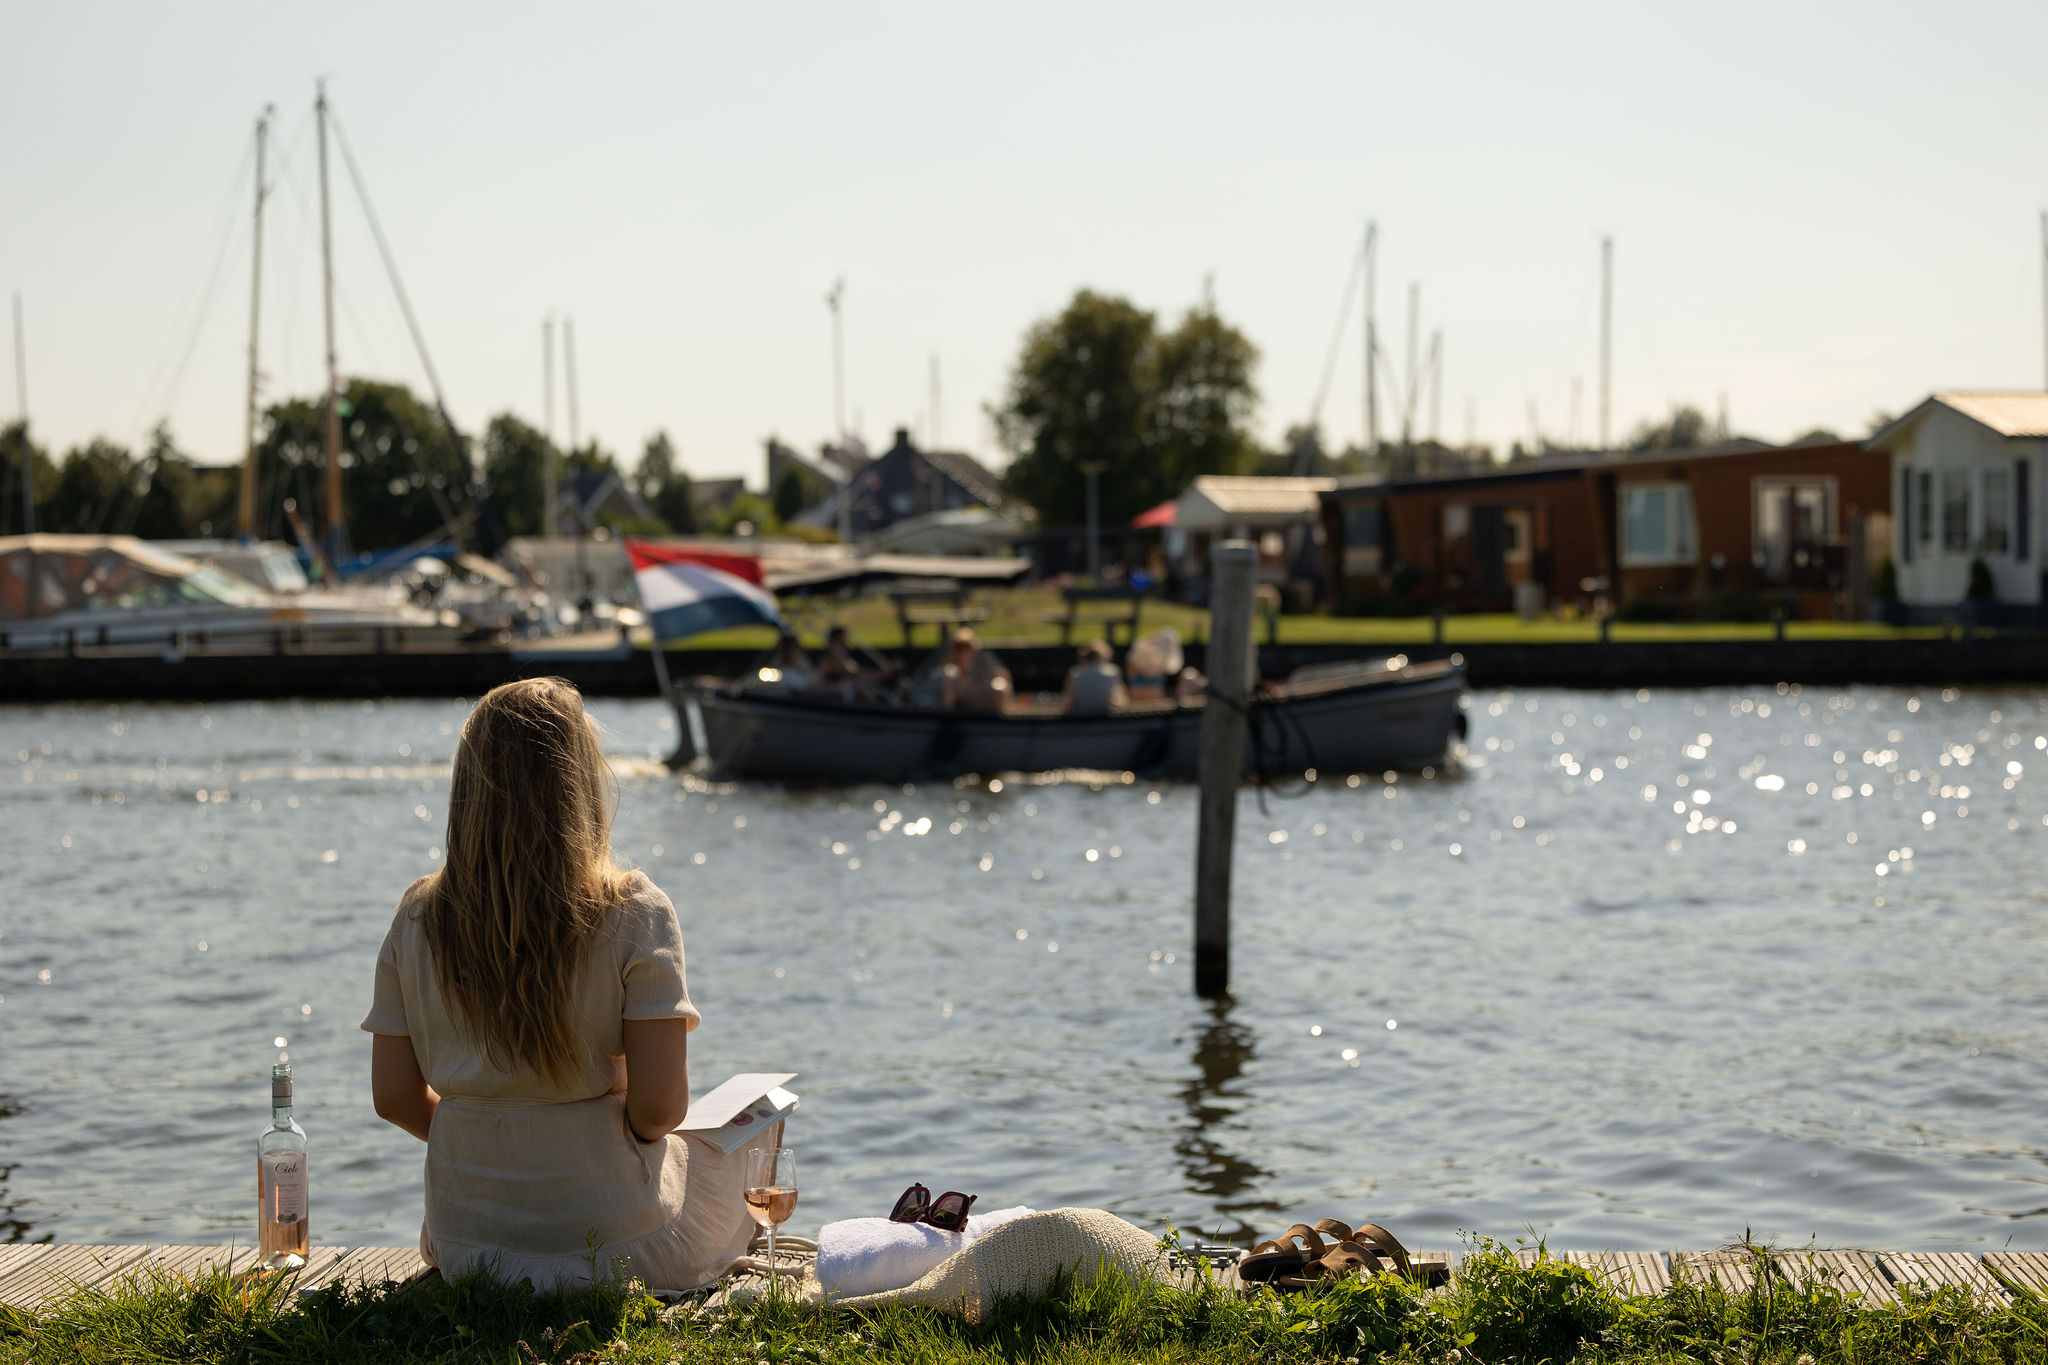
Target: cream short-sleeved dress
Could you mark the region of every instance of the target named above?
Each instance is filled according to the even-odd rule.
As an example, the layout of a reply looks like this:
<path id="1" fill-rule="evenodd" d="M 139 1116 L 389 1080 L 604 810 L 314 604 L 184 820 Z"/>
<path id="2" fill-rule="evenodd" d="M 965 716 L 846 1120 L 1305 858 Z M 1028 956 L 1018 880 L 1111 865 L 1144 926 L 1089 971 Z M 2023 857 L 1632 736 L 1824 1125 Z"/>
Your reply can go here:
<path id="1" fill-rule="evenodd" d="M 578 1055 L 571 1080 L 560 1082 L 495 1065 L 457 1022 L 443 998 L 423 925 L 422 878 L 402 898 L 377 960 L 373 1006 L 360 1027 L 371 1033 L 410 1038 L 426 1079 L 440 1096 L 427 1143 L 422 1253 L 449 1278 L 482 1267 L 507 1284 L 528 1278 L 542 1292 L 573 1289 L 617 1271 L 659 1290 L 690 1290 L 711 1282 L 744 1250 L 754 1230 L 742 1200 L 746 1149 L 729 1154 L 677 1133 L 644 1143 L 628 1127 L 622 1095 L 611 1093 L 626 1020 L 682 1018 L 693 1031 L 701 1017 L 687 996 L 681 928 L 669 898 L 636 871 L 628 898 L 617 907 L 587 950 L 572 1000 Z"/>

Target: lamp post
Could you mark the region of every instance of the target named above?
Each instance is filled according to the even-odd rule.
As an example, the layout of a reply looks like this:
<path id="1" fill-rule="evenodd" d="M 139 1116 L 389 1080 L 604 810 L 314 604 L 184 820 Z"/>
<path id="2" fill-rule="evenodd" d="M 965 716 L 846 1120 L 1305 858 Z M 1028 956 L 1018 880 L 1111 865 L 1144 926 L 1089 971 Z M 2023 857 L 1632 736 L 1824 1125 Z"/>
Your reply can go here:
<path id="1" fill-rule="evenodd" d="M 839 538 L 843 550 L 851 544 L 851 517 L 854 482 L 847 445 L 844 397 L 843 366 L 843 338 L 841 318 L 841 303 L 845 281 L 841 276 L 825 297 L 832 320 L 833 369 L 834 381 L 834 417 L 838 442 L 842 481 L 838 507 Z"/>
<path id="2" fill-rule="evenodd" d="M 1099 538 L 1099 512 L 1098 479 L 1106 464 L 1099 460 L 1082 461 L 1079 466 L 1086 479 L 1086 561 L 1087 573 L 1091 581 L 1099 581 L 1101 572 Z"/>

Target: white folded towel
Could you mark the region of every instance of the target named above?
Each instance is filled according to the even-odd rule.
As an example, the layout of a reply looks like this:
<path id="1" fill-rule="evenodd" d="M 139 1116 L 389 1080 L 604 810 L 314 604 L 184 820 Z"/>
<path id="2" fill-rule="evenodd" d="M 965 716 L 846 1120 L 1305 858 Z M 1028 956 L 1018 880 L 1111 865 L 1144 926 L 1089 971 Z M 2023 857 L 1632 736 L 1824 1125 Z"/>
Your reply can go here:
<path id="1" fill-rule="evenodd" d="M 925 1224 L 894 1223 L 885 1218 L 860 1218 L 824 1224 L 817 1239 L 816 1275 L 827 1296 L 852 1296 L 883 1292 L 909 1286 L 993 1227 L 1033 1212 L 1029 1207 L 1020 1206 L 970 1216 L 960 1233 L 944 1231 Z"/>

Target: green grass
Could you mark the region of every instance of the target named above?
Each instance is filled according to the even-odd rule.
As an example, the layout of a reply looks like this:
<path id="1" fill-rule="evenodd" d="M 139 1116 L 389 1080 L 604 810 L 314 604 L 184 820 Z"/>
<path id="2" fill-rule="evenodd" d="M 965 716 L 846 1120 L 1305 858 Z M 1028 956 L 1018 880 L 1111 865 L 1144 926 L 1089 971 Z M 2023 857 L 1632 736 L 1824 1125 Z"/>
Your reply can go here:
<path id="1" fill-rule="evenodd" d="M 972 594 L 970 606 L 988 615 L 973 626 L 985 642 L 998 646 L 1058 645 L 1061 632 L 1054 619 L 1065 612 L 1058 590 L 1050 588 L 985 589 Z M 1431 643 L 1436 625 L 1430 617 L 1350 617 L 1326 615 L 1288 615 L 1279 620 L 1279 638 L 1282 644 L 1347 644 L 1400 646 Z M 844 624 L 857 642 L 876 649 L 903 645 L 904 632 L 892 602 L 869 596 L 845 602 L 791 600 L 785 608 L 803 643 L 817 648 L 831 624 Z M 1592 642 L 1600 638 L 1597 619 L 1545 616 L 1526 624 L 1510 613 L 1447 615 L 1443 626 L 1447 644 Z M 1616 623 L 1610 629 L 1615 641 L 1685 641 L 1766 640 L 1775 635 L 1771 623 Z M 1940 627 L 1899 628 L 1871 622 L 1790 621 L 1786 638 L 1797 640 L 1883 640 L 1941 637 Z M 1172 626 L 1186 642 L 1207 639 L 1207 611 L 1175 603 L 1147 601 L 1140 623 L 1145 632 Z M 699 636 L 673 648 L 766 649 L 775 642 L 772 630 L 751 626 Z M 1075 642 L 1102 637 L 1105 617 L 1123 615 L 1111 605 L 1087 604 L 1075 632 Z M 913 628 L 918 645 L 935 644 L 939 629 L 925 625 Z M 1265 623 L 1259 622 L 1259 639 L 1265 640 Z"/>
<path id="2" fill-rule="evenodd" d="M 1469 1365 L 1550 1362 L 1692 1361 L 1705 1365 L 1863 1365 L 1867 1362 L 2048 1362 L 2048 1302 L 2025 1294 L 2009 1308 L 1981 1308 L 1953 1289 L 1866 1311 L 1825 1285 L 1796 1291 L 1761 1274 L 1762 1291 L 1736 1294 L 1685 1284 L 1654 1298 L 1618 1298 L 1582 1269 L 1543 1257 L 1525 1269 L 1505 1246 L 1483 1241 L 1471 1247 L 1452 1287 L 1434 1295 L 1390 1277 L 1345 1281 L 1321 1292 L 1243 1298 L 1210 1285 L 1188 1290 L 1118 1279 L 1058 1286 L 1045 1297 L 1006 1303 L 984 1324 L 973 1326 L 928 1310 L 894 1309 L 867 1314 L 826 1312 L 785 1301 L 723 1311 L 663 1306 L 626 1285 L 551 1300 L 474 1281 L 361 1290 L 329 1289 L 301 1301 L 277 1283 L 241 1285 L 219 1272 L 191 1283 L 160 1280 L 112 1294 L 82 1292 L 34 1317 L 0 1311 L 0 1360 L 70 1365 L 116 1362 L 571 1362 L 850 1365 L 878 1362 L 1215 1362 L 1353 1362 L 1385 1358 Z"/>

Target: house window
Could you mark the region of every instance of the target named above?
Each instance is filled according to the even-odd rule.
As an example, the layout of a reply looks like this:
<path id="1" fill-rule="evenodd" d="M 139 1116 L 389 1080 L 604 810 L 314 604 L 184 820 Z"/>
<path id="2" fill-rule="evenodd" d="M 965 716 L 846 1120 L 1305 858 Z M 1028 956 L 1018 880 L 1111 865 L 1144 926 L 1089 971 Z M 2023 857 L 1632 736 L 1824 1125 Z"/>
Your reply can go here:
<path id="1" fill-rule="evenodd" d="M 1796 571 L 1818 562 L 1820 551 L 1834 539 L 1834 481 L 1823 478 L 1806 481 L 1770 477 L 1756 481 L 1753 532 L 1753 560 L 1767 582 L 1784 582 Z"/>
<path id="2" fill-rule="evenodd" d="M 1384 564 L 1383 528 L 1384 508 L 1378 499 L 1349 503 L 1343 511 L 1343 566 L 1346 574 L 1371 574 L 1381 572 Z"/>
<path id="3" fill-rule="evenodd" d="M 1935 511 L 1933 489 L 1933 474 L 1927 470 L 1918 474 L 1918 495 L 1915 522 L 1918 538 L 1922 545 L 1931 547 L 1934 543 L 1935 529 Z"/>
<path id="4" fill-rule="evenodd" d="M 1941 500 L 1940 504 L 1941 546 L 1944 553 L 1968 553 L 1970 546 L 1970 471 L 1963 469 L 1943 469 L 1940 475 Z"/>
<path id="5" fill-rule="evenodd" d="M 1620 561 L 1624 567 L 1691 564 L 1697 561 L 1697 542 L 1692 495 L 1688 484 L 1675 482 L 1624 485 L 1621 490 Z"/>
<path id="6" fill-rule="evenodd" d="M 1981 475 L 1982 532 L 1980 548 L 1984 553 L 2007 554 L 2011 545 L 2011 472 L 2005 468 L 1986 468 Z"/>

